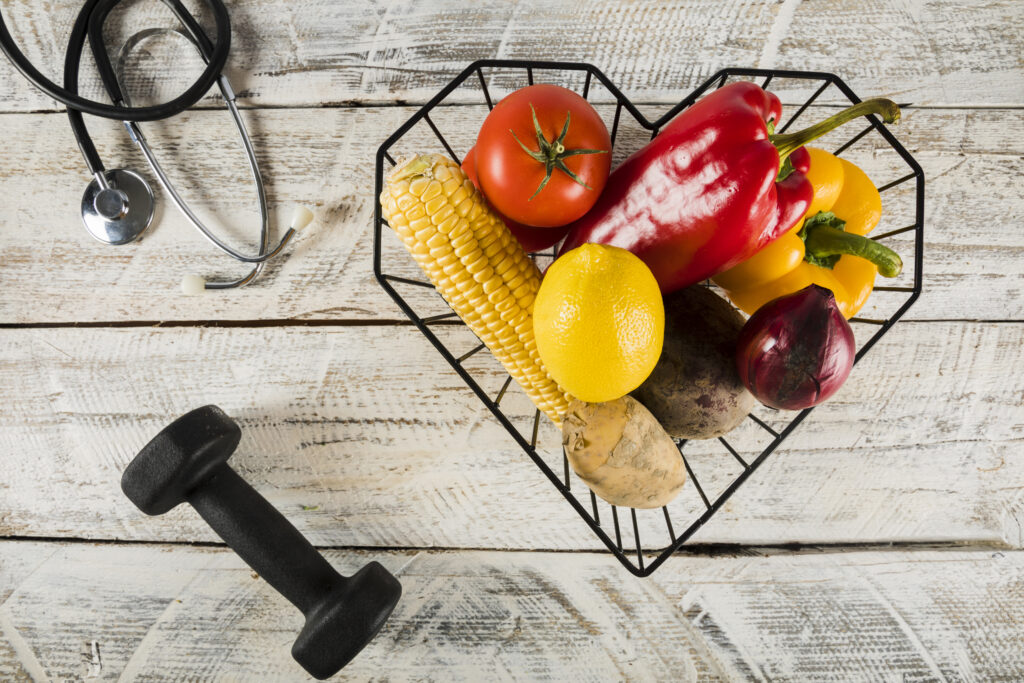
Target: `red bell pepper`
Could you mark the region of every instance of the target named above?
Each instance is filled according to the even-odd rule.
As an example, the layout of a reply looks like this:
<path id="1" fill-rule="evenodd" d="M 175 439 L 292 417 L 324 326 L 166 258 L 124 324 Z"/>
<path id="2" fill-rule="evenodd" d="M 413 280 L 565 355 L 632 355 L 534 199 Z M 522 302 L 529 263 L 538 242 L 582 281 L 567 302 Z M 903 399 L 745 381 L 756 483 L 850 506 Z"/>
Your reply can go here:
<path id="1" fill-rule="evenodd" d="M 779 177 L 783 162 L 801 146 L 853 118 L 877 112 L 889 123 L 899 118 L 899 108 L 886 99 L 866 100 L 798 133 L 774 134 L 774 124 L 779 121 L 782 107 L 777 96 L 750 82 L 737 82 L 719 89 L 680 113 L 653 140 L 614 169 L 596 205 L 571 227 L 560 254 L 588 242 L 618 246 L 633 252 L 650 267 L 665 294 L 699 282 L 746 259 L 791 228 L 806 213 L 813 191 L 805 175 L 806 155 Z"/>

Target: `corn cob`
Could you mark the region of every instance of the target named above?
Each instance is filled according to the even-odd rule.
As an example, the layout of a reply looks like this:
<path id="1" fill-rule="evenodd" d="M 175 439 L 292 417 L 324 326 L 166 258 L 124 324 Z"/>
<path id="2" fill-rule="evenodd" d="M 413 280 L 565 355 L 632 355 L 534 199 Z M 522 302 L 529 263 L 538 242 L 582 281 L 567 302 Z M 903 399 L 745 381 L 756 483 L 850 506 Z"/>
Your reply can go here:
<path id="1" fill-rule="evenodd" d="M 396 167 L 389 175 L 380 199 L 383 215 L 446 301 L 503 365 L 541 411 L 559 426 L 571 398 L 549 375 L 539 358 L 534 339 L 532 312 L 534 299 L 541 282 L 540 271 L 500 219 L 491 212 L 481 195 L 455 162 L 440 155 L 422 155 Z"/>

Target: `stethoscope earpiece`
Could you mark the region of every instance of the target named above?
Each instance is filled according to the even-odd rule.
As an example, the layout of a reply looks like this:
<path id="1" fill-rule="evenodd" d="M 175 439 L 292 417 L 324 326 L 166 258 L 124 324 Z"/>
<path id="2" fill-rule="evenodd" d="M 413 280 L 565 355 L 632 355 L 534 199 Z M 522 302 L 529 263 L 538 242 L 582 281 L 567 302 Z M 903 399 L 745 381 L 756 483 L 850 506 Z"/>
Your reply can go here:
<path id="1" fill-rule="evenodd" d="M 306 227 L 314 220 L 314 214 L 310 209 L 304 206 L 296 206 L 293 211 L 289 227 L 296 232 L 302 231 Z"/>
<path id="2" fill-rule="evenodd" d="M 184 295 L 189 296 L 194 296 L 204 293 L 206 288 L 206 283 L 205 279 L 198 275 L 192 274 L 188 274 L 183 277 L 181 283 L 181 290 Z"/>
<path id="3" fill-rule="evenodd" d="M 98 175 L 88 184 L 82 199 L 81 209 L 83 222 L 90 235 L 102 242 L 113 245 L 126 244 L 139 238 L 152 222 L 155 204 L 153 192 L 148 183 L 140 175 L 125 169 L 106 170 L 102 176 Z"/>

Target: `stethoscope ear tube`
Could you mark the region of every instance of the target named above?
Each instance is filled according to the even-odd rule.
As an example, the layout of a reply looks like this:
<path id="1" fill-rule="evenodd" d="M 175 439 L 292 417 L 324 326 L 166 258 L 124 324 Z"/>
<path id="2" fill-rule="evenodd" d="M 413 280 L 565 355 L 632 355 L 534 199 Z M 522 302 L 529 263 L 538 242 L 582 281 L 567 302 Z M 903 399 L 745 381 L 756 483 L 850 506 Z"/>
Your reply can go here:
<path id="1" fill-rule="evenodd" d="M 84 113 L 114 120 L 153 121 L 170 117 L 196 104 L 216 82 L 226 63 L 230 48 L 231 31 L 229 15 L 222 0 L 203 0 L 212 12 L 216 26 L 216 40 L 206 68 L 196 82 L 182 94 L 166 103 L 142 107 L 127 107 L 116 104 L 110 105 L 83 98 L 75 92 L 57 85 L 48 79 L 34 67 L 16 45 L 0 13 L 0 49 L 20 73 L 42 92 L 71 109 Z M 120 0 L 87 0 L 72 30 L 69 47 L 69 59 L 73 52 L 79 60 L 91 15 L 98 10 L 104 18 Z M 178 0 L 163 0 L 189 30 L 199 26 Z M 210 45 L 208 38 L 203 34 L 206 45 Z M 106 85 L 108 77 L 102 76 Z M 102 35 L 98 42 L 102 44 Z"/>

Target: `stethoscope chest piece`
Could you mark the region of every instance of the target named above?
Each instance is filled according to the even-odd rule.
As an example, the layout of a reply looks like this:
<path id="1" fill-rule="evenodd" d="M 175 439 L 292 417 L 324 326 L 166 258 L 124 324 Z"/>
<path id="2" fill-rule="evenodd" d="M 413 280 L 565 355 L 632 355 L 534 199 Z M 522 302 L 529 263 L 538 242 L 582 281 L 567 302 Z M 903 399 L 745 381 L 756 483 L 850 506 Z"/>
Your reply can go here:
<path id="1" fill-rule="evenodd" d="M 148 183 L 140 175 L 125 169 L 113 169 L 104 172 L 107 187 L 102 187 L 98 179 L 94 178 L 88 185 L 82 199 L 81 209 L 84 224 L 88 232 L 96 239 L 107 244 L 120 245 L 134 241 L 149 227 L 154 215 L 154 194 Z"/>

